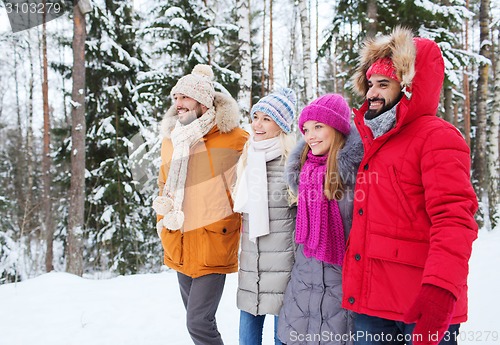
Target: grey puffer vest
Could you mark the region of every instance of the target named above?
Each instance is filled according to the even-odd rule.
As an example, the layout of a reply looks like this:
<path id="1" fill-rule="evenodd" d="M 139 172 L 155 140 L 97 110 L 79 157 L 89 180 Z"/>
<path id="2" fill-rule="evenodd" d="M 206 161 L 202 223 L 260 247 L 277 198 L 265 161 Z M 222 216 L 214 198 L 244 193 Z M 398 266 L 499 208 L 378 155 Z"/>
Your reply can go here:
<path id="1" fill-rule="evenodd" d="M 296 210 L 296 206 L 289 206 L 287 186 L 284 179 L 284 162 L 281 156 L 267 163 L 267 176 L 270 226 L 270 233 L 265 236 L 258 237 L 255 244 L 249 240 L 249 230 L 248 214 L 243 213 L 243 232 L 241 238 L 241 246 L 237 296 L 237 307 L 242 310 L 254 315 L 262 315 L 269 314 L 278 315 L 282 305 L 285 290 L 287 286 L 294 261 L 294 241 Z"/>
<path id="2" fill-rule="evenodd" d="M 353 328 L 353 315 L 341 307 L 342 295 L 342 267 L 325 263 L 314 258 L 306 258 L 303 253 L 303 245 L 298 245 L 296 252 L 295 262 L 285 296 L 284 303 L 279 315 L 278 336 L 282 342 L 288 345 L 297 344 L 306 345 L 319 344 L 353 344 L 349 340 L 349 334 Z M 346 143 L 338 155 L 338 163 L 339 171 L 345 186 L 344 196 L 338 203 L 343 223 L 346 241 L 352 224 L 352 214 L 354 195 L 354 189 L 358 167 L 363 155 L 363 146 L 356 128 L 352 124 L 350 133 L 347 138 Z M 293 151 L 287 164 L 285 175 L 291 189 L 297 191 L 300 172 L 300 155 L 306 143 L 302 140 Z"/>

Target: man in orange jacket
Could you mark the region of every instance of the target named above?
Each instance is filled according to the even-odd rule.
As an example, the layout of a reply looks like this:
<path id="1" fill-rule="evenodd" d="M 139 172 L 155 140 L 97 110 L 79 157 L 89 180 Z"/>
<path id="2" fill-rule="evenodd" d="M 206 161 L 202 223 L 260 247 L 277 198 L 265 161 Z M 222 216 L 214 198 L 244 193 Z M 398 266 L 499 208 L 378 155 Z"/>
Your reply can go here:
<path id="1" fill-rule="evenodd" d="M 460 323 L 467 320 L 467 286 L 468 264 L 477 230 L 474 214 L 477 209 L 477 200 L 470 181 L 470 151 L 460 133 L 450 124 L 436 116 L 444 77 L 444 62 L 438 45 L 431 40 L 414 37 L 409 30 L 398 28 L 389 35 L 368 39 L 361 53 L 361 61 L 354 77 L 354 83 L 359 94 L 365 96 L 365 103 L 355 112 L 355 122 L 364 145 L 364 156 L 359 168 L 355 194 L 353 221 L 343 268 L 343 307 L 356 312 L 355 326 L 356 344 L 455 344 Z"/>
<path id="2" fill-rule="evenodd" d="M 229 96 L 214 90 L 212 69 L 207 65 L 196 65 L 192 73 L 181 78 L 171 92 L 175 104 L 167 111 L 162 123 L 162 162 L 158 179 L 160 194 L 152 204 L 157 214 L 157 230 L 164 249 L 164 261 L 167 266 L 177 271 L 181 294 L 187 313 L 187 328 L 195 345 L 215 344 L 224 344 L 218 331 L 215 316 L 222 294 L 225 282 L 225 274 L 237 271 L 239 238 L 241 220 L 239 214 L 234 213 L 230 190 L 235 178 L 236 164 L 249 135 L 239 127 L 239 111 L 236 101 Z"/>

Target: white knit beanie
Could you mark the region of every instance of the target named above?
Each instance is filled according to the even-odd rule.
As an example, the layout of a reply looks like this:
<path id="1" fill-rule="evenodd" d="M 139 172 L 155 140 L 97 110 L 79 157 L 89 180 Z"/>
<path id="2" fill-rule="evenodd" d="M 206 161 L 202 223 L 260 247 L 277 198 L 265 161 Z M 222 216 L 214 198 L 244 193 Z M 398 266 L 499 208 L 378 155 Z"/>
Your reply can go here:
<path id="1" fill-rule="evenodd" d="M 199 64 L 193 68 L 192 73 L 180 78 L 176 85 L 174 87 L 171 92 L 172 97 L 176 94 L 182 94 L 191 98 L 197 101 L 208 108 L 213 106 L 215 90 L 214 89 L 213 82 L 214 75 L 212 69 L 209 65 Z"/>

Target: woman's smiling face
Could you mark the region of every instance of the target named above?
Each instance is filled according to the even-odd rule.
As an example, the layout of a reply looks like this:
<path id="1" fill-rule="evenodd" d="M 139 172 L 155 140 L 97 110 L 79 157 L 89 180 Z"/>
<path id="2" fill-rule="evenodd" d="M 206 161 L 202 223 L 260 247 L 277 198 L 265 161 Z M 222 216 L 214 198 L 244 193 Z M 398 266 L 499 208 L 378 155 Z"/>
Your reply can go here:
<path id="1" fill-rule="evenodd" d="M 336 132 L 333 128 L 323 123 L 312 120 L 308 120 L 303 124 L 304 138 L 306 142 L 309 146 L 313 154 L 319 156 L 327 154 L 334 139 Z"/>
<path id="2" fill-rule="evenodd" d="M 281 129 L 271 117 L 260 111 L 256 111 L 253 115 L 252 120 L 251 127 L 254 134 L 254 140 L 259 141 L 269 139 L 276 137 L 281 133 Z"/>

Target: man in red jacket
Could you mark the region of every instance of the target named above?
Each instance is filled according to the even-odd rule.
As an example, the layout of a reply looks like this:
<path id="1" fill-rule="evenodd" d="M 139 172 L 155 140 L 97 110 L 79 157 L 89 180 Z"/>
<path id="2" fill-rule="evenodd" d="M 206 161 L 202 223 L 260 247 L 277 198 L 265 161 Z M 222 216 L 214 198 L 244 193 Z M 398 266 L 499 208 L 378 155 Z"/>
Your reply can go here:
<path id="1" fill-rule="evenodd" d="M 450 124 L 436 116 L 444 74 L 444 63 L 440 49 L 434 41 L 414 37 L 409 30 L 397 28 L 389 35 L 367 40 L 361 54 L 360 64 L 354 76 L 355 88 L 366 99 L 360 109 L 355 110 L 355 122 L 362 139 L 365 153 L 359 169 L 355 195 L 353 223 L 343 268 L 343 307 L 356 312 L 354 341 L 358 344 L 456 344 L 460 323 L 467 320 L 467 286 L 468 264 L 473 242 L 477 236 L 477 225 L 473 217 L 477 207 L 477 200 L 470 182 L 470 151 L 460 133 Z"/>

